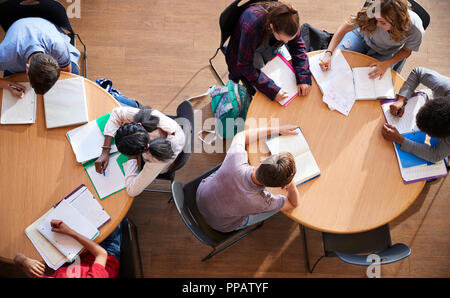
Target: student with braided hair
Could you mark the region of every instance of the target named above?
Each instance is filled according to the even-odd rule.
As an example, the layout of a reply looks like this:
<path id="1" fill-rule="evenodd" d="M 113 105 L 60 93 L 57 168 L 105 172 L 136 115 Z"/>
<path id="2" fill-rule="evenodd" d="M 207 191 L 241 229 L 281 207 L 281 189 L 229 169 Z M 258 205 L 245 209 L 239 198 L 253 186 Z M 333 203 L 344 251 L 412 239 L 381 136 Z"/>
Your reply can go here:
<path id="1" fill-rule="evenodd" d="M 125 184 L 129 195 L 134 197 L 140 194 L 159 174 L 167 171 L 178 155 L 183 149 L 185 141 L 185 136 L 183 131 L 177 122 L 158 111 L 147 107 L 141 109 L 129 107 L 114 108 L 104 130 L 105 140 L 102 149 L 102 153 L 95 163 L 96 171 L 103 174 L 108 165 L 110 148 L 114 137 L 119 152 L 130 157 L 128 161 L 123 166 L 125 173 Z M 139 172 L 138 161 L 140 155 L 145 163 L 141 172 Z"/>
<path id="2" fill-rule="evenodd" d="M 287 92 L 278 86 L 260 70 L 268 61 L 274 57 L 281 46 L 285 43 L 292 58 L 292 62 L 295 72 L 299 95 L 303 96 L 308 94 L 311 84 L 311 76 L 308 59 L 305 48 L 305 44 L 300 35 L 300 25 L 299 14 L 292 6 L 279 2 L 266 1 L 253 4 L 242 13 L 228 44 L 226 54 L 226 60 L 229 72 L 229 79 L 237 83 L 241 80 L 246 81 L 272 100 L 281 101 L 287 97 Z"/>

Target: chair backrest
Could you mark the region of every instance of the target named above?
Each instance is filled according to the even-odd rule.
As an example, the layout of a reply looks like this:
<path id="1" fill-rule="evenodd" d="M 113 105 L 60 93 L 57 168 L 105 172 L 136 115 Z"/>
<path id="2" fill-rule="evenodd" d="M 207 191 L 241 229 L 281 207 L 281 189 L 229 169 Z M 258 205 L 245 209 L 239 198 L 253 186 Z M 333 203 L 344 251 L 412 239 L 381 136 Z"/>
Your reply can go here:
<path id="1" fill-rule="evenodd" d="M 412 0 L 408 0 L 409 3 L 410 1 L 411 6 L 411 10 L 415 12 L 421 19 L 424 30 L 426 30 L 430 22 L 430 16 L 428 12 L 419 4 L 416 1 Z M 363 6 L 364 7 L 368 6 L 371 0 L 366 0 Z"/>
<path id="2" fill-rule="evenodd" d="M 32 1 L 22 0 L 8 0 L 3 2 L 0 1 L 0 24 L 5 32 L 6 32 L 13 23 L 21 18 L 32 17 L 40 17 L 48 20 L 57 26 L 70 32 L 70 36 L 75 34 L 70 24 L 65 8 L 60 2 L 53 0 L 36 0 Z"/>
<path id="3" fill-rule="evenodd" d="M 237 23 L 242 12 L 252 4 L 262 0 L 234 0 L 221 14 L 219 19 L 219 23 L 221 32 L 221 40 L 220 47 L 224 52 L 224 45 L 226 41 L 232 34 L 236 24 Z M 268 0 L 271 1 L 278 1 L 276 0 Z"/>
<path id="4" fill-rule="evenodd" d="M 120 258 L 119 278 L 143 278 L 143 271 L 139 245 L 137 232 L 135 224 L 127 218 L 122 222 L 122 232 Z"/>
<path id="5" fill-rule="evenodd" d="M 222 165 L 220 164 L 211 169 L 185 185 L 179 182 L 173 182 L 172 187 L 172 193 L 174 201 L 181 218 L 187 227 L 194 235 L 198 240 L 207 245 L 215 247 L 235 234 L 233 232 L 229 233 L 221 233 L 211 228 L 207 223 L 197 208 L 196 199 L 196 193 L 198 186 L 202 180 L 212 174 Z"/>
<path id="6" fill-rule="evenodd" d="M 369 266 L 373 262 L 367 259 L 369 255 L 374 254 L 378 255 L 379 257 L 380 264 L 386 264 L 398 261 L 410 255 L 411 251 L 405 244 L 400 243 L 392 245 L 388 223 L 378 228 L 366 232 L 351 234 L 340 234 L 322 233 L 323 237 L 324 249 L 326 253 L 334 253 L 343 261 L 357 265 Z"/>
<path id="7" fill-rule="evenodd" d="M 192 105 L 189 101 L 183 101 L 177 108 L 177 114 L 175 120 L 183 129 L 185 136 L 185 145 L 182 152 L 178 155 L 177 159 L 173 162 L 168 171 L 169 172 L 174 172 L 184 166 L 188 160 L 190 156 L 192 149 L 192 145 L 194 142 L 194 111 Z"/>

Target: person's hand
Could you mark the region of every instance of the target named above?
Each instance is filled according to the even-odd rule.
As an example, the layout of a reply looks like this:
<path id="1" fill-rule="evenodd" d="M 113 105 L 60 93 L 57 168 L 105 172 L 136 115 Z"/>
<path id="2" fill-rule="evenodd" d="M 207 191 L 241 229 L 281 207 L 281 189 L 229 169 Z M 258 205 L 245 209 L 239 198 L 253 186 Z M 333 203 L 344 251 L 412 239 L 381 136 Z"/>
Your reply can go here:
<path id="1" fill-rule="evenodd" d="M 298 87 L 298 95 L 301 96 L 305 96 L 309 93 L 311 85 L 305 84 L 299 84 Z"/>
<path id="2" fill-rule="evenodd" d="M 108 165 L 109 161 L 109 154 L 104 152 L 103 151 L 99 158 L 95 161 L 95 168 L 97 173 L 102 174 L 104 173 Z"/>
<path id="3" fill-rule="evenodd" d="M 32 278 L 37 277 L 41 277 L 44 275 L 45 271 L 45 264 L 37 260 L 27 257 L 22 254 L 17 254 L 14 259 L 14 262 L 22 267 L 23 270 L 27 276 Z"/>
<path id="4" fill-rule="evenodd" d="M 284 91 L 286 90 L 280 89 L 275 98 L 275 101 L 281 101 L 287 98 L 288 96 L 288 92 Z"/>
<path id="5" fill-rule="evenodd" d="M 297 132 L 295 131 L 298 127 L 297 125 L 287 124 L 279 127 L 279 134 L 284 135 L 297 135 Z"/>
<path id="6" fill-rule="evenodd" d="M 384 62 L 377 62 L 372 64 L 369 66 L 374 68 L 373 69 L 369 74 L 369 78 L 372 79 L 378 78 L 381 79 L 390 66 L 388 63 Z"/>
<path id="7" fill-rule="evenodd" d="M 402 117 L 402 116 L 404 112 L 404 106 L 406 102 L 406 98 L 402 96 L 399 96 L 396 102 L 392 103 L 390 106 L 390 112 L 393 116 Z"/>
<path id="8" fill-rule="evenodd" d="M 327 71 L 331 69 L 331 54 L 332 53 L 328 52 L 327 53 L 326 52 L 321 60 L 320 58 L 321 62 L 319 64 L 320 68 L 321 66 L 322 71 Z"/>
<path id="9" fill-rule="evenodd" d="M 19 98 L 23 98 L 24 94 L 26 90 L 26 87 L 20 84 L 14 82 L 10 82 L 8 85 L 8 89 L 12 95 Z"/>
<path id="10" fill-rule="evenodd" d="M 385 123 L 382 128 L 382 134 L 385 139 L 392 142 L 395 142 L 401 145 L 403 143 L 404 139 L 404 138 L 398 131 L 395 127 L 387 123 Z"/>
<path id="11" fill-rule="evenodd" d="M 52 231 L 58 233 L 69 235 L 73 232 L 63 221 L 59 220 L 53 220 L 50 222 L 52 229 Z"/>

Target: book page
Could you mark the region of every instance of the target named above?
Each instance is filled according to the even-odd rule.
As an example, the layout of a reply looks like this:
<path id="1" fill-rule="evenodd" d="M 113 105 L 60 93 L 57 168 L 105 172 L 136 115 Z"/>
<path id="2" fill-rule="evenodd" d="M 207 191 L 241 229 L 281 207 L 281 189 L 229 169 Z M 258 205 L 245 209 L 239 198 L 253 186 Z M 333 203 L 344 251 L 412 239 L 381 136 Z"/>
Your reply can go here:
<path id="1" fill-rule="evenodd" d="M 51 220 L 62 220 L 68 227 L 89 239 L 93 239 L 100 233 L 88 220 L 69 204 L 66 200 L 62 200 L 47 216 L 39 226 L 38 231 L 46 238 L 64 255 L 70 260 L 73 260 L 84 248 L 79 242 L 72 237 L 67 235 L 51 231 Z"/>
<path id="2" fill-rule="evenodd" d="M 410 182 L 418 180 L 430 179 L 434 177 L 439 177 L 446 176 L 448 173 L 444 162 L 442 161 L 431 165 L 424 165 L 415 167 L 405 168 L 400 168 L 402 177 L 406 182 Z"/>
<path id="3" fill-rule="evenodd" d="M 54 86 L 44 95 L 44 102 L 46 125 L 47 128 L 61 127 L 85 123 L 88 122 L 88 116 L 86 98 L 84 86 L 84 79 L 80 77 L 63 80 L 58 80 Z"/>
<path id="4" fill-rule="evenodd" d="M 369 78 L 369 73 L 374 69 L 370 67 L 357 67 L 353 69 L 353 74 L 355 90 L 357 100 L 369 100 L 377 98 L 374 84 L 374 80 Z"/>
<path id="5" fill-rule="evenodd" d="M 105 175 L 97 173 L 95 169 L 95 164 L 91 163 L 85 166 L 85 169 L 91 181 L 95 188 L 100 200 L 101 200 L 125 188 L 125 177 L 116 159 L 122 154 L 115 154 L 110 157 L 108 166 L 105 171 Z"/>
<path id="6" fill-rule="evenodd" d="M 310 179 L 320 175 L 320 170 L 311 152 L 309 151 L 295 157 L 296 169 L 297 171 L 294 177 L 294 181 L 296 185 L 298 185 Z"/>
<path id="7" fill-rule="evenodd" d="M 270 139 L 266 141 L 268 148 L 272 155 L 278 154 L 281 152 L 290 152 L 294 157 L 303 153 L 309 150 L 309 147 L 304 136 L 299 128 L 295 130 L 297 133 L 297 135 L 281 136 Z"/>
<path id="8" fill-rule="evenodd" d="M 3 92 L 0 124 L 28 124 L 35 123 L 36 115 L 36 106 L 37 98 L 36 94 L 34 90 L 29 82 L 18 82 L 26 88 L 23 98 L 19 98 L 14 96 L 5 88 L 3 88 Z"/>
<path id="9" fill-rule="evenodd" d="M 90 223 L 98 229 L 102 226 L 108 221 L 110 220 L 110 217 L 97 200 L 91 193 L 88 188 L 84 187 L 84 190 L 74 198 L 68 198 L 69 204 L 82 214 L 82 215 L 86 217 Z"/>
<path id="10" fill-rule="evenodd" d="M 77 162 L 83 163 L 92 159 L 97 158 L 101 155 L 102 149 L 101 147 L 103 146 L 105 138 L 95 120 L 91 121 L 84 125 L 71 130 L 67 132 L 67 136 L 74 152 Z M 117 152 L 117 148 L 115 144 L 111 146 L 111 153 Z"/>
<path id="11" fill-rule="evenodd" d="M 392 73 L 390 68 L 388 68 L 384 75 L 381 79 L 374 79 L 375 86 L 375 90 L 376 98 L 382 99 L 385 98 L 395 98 L 395 92 L 392 79 Z"/>
<path id="12" fill-rule="evenodd" d="M 282 89 L 288 93 L 288 96 L 285 100 L 277 102 L 284 106 L 286 105 L 294 98 L 298 95 L 298 89 L 296 81 L 295 73 L 292 67 L 287 61 L 281 54 L 277 54 L 274 58 L 267 63 L 261 70 L 265 74 L 271 79 Z"/>
<path id="13" fill-rule="evenodd" d="M 51 211 L 52 209 L 50 210 L 30 225 L 25 229 L 25 233 L 39 253 L 48 266 L 54 270 L 56 270 L 64 264 L 68 259 L 37 230 L 38 226 L 42 223 Z"/>
<path id="14" fill-rule="evenodd" d="M 416 116 L 421 107 L 425 104 L 426 99 L 424 94 L 418 93 L 417 95 L 409 99 L 407 103 L 404 108 L 405 109 L 402 117 L 393 116 L 390 112 L 390 106 L 392 102 L 385 103 L 381 105 L 386 119 L 386 122 L 396 127 L 400 134 L 408 133 L 415 131 L 420 131 L 416 124 Z"/>

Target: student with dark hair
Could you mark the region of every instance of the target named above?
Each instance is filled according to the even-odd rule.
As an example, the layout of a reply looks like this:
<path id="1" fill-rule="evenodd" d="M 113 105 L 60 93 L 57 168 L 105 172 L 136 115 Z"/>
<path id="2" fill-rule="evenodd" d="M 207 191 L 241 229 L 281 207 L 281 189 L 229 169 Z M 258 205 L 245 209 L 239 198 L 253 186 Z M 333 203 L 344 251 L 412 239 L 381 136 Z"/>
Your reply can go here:
<path id="1" fill-rule="evenodd" d="M 383 125 L 382 132 L 384 138 L 392 142 L 395 142 L 401 145 L 400 149 L 413 154 L 426 160 L 432 162 L 436 162 L 450 156 L 450 78 L 442 75 L 432 70 L 422 67 L 416 67 L 410 74 L 407 80 L 398 93 L 397 101 L 390 105 L 390 112 L 395 116 L 402 117 L 404 112 L 404 107 L 409 99 L 413 94 L 418 85 L 421 84 L 431 89 L 433 95 L 419 111 L 416 117 L 416 123 L 419 129 L 432 137 L 438 138 L 439 142 L 434 148 L 427 145 L 414 142 L 403 137 L 394 126 L 387 124 Z"/>
<path id="2" fill-rule="evenodd" d="M 351 17 L 350 21 L 340 26 L 334 35 L 330 42 L 320 65 L 321 69 L 324 71 L 331 69 L 331 56 L 336 48 L 362 53 L 377 59 L 381 61 L 371 64 L 374 68 L 368 77 L 373 78 L 382 77 L 389 68 L 394 66 L 411 55 L 412 51 L 418 51 L 421 44 L 424 33 L 422 21 L 416 13 L 409 9 L 409 4 L 407 0 L 381 0 L 377 1 L 371 1 L 367 7 L 363 7 L 356 15 Z"/>
<path id="3" fill-rule="evenodd" d="M 245 80 L 272 100 L 281 101 L 287 97 L 287 92 L 278 86 L 260 70 L 267 62 L 275 56 L 279 48 L 285 43 L 292 57 L 292 64 L 295 70 L 297 84 L 298 86 L 299 95 L 307 95 L 310 89 L 311 84 L 311 74 L 309 68 L 308 59 L 305 49 L 305 44 L 302 39 L 300 33 L 300 27 L 299 14 L 292 6 L 279 2 L 260 2 L 252 5 L 243 12 L 231 36 L 227 47 L 226 56 L 226 60 L 229 72 L 229 79 L 237 83 L 241 80 Z"/>
<path id="4" fill-rule="evenodd" d="M 296 134 L 295 130 L 298 126 L 290 125 L 278 127 L 246 130 L 236 134 L 221 166 L 217 171 L 201 181 L 196 194 L 197 205 L 200 212 L 211 227 L 216 230 L 223 232 L 228 232 L 245 228 L 268 218 L 275 214 L 280 210 L 285 211 L 293 209 L 298 205 L 299 194 L 293 179 L 296 173 L 296 167 L 294 158 L 291 153 L 285 152 L 268 157 L 258 167 L 249 166 L 248 157 L 245 145 L 258 139 L 262 140 L 278 133 L 283 135 Z M 267 191 L 265 187 L 275 187 L 288 188 L 287 195 L 274 195 Z"/>
<path id="5" fill-rule="evenodd" d="M 96 171 L 103 174 L 108 165 L 110 148 L 114 137 L 117 148 L 122 153 L 130 157 L 129 161 L 123 164 L 125 175 L 125 182 L 128 194 L 133 197 L 139 195 L 159 174 L 167 171 L 178 155 L 183 149 L 185 141 L 185 136 L 183 131 L 176 121 L 156 110 L 148 108 L 141 109 L 129 107 L 122 107 L 118 108 L 114 108 L 104 130 L 105 140 L 102 149 L 102 153 L 95 163 Z M 141 156 L 145 163 L 141 172 L 139 173 L 138 160 Z"/>
<path id="6" fill-rule="evenodd" d="M 32 17 L 19 19 L 11 25 L 0 45 L 0 69 L 5 71 L 4 77 L 14 73 L 27 72 L 31 83 L 37 94 L 45 94 L 54 84 L 58 79 L 60 71 L 66 71 L 78 74 L 76 63 L 79 59 L 80 53 L 74 46 L 70 44 L 70 38 L 60 29 L 52 23 L 42 18 L 36 18 Z M 17 97 L 23 96 L 23 93 L 10 86 L 10 84 L 25 91 L 25 87 L 8 80 L 0 80 L 0 87 L 7 88 Z"/>

